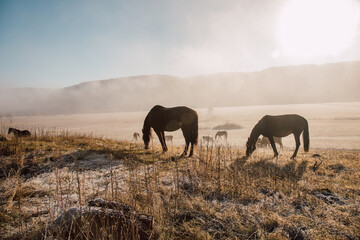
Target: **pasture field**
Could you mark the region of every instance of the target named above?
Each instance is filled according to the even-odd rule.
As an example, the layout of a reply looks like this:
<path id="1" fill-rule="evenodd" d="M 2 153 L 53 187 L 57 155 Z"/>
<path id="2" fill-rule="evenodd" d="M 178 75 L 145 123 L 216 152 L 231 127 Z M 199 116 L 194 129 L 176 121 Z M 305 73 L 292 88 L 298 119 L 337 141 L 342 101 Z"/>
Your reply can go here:
<path id="1" fill-rule="evenodd" d="M 203 136 L 210 136 L 214 137 L 217 131 L 212 128 L 228 123 L 233 123 L 241 126 L 241 129 L 236 129 L 228 130 L 228 144 L 237 147 L 244 147 L 253 126 L 265 115 L 275 115 L 296 113 L 305 117 L 309 123 L 311 142 L 311 147 L 315 148 L 356 149 L 360 149 L 360 102 L 353 102 L 349 103 L 300 104 L 294 105 L 278 105 L 220 108 L 196 109 L 199 116 L 199 140 Z M 21 129 L 27 129 L 32 130 L 41 129 L 54 132 L 58 132 L 62 130 L 66 130 L 72 133 L 81 133 L 90 134 L 96 137 L 102 137 L 120 140 L 132 141 L 132 136 L 134 132 L 141 133 L 143 122 L 147 112 L 127 112 L 125 113 L 112 113 L 82 114 L 39 116 L 0 118 L 0 124 L 9 125 Z M 184 145 L 184 139 L 180 130 L 175 132 L 165 134 L 174 136 L 173 145 Z M 294 148 L 294 140 L 292 135 L 283 139 L 285 147 Z M 159 144 L 157 137 L 153 140 Z"/>
<path id="2" fill-rule="evenodd" d="M 144 150 L 142 142 L 132 140 L 133 131 L 140 132 L 146 112 L 24 117 L 2 118 L 0 133 L 9 140 L 0 142 L 0 225 L 1 239 L 50 239 L 69 238 L 54 230 L 54 220 L 63 212 L 72 207 L 86 206 L 89 200 L 100 197 L 107 200 L 123 202 L 140 212 L 154 217 L 152 239 L 360 239 L 360 103 L 336 103 L 330 104 L 319 104 L 199 109 L 200 138 L 207 135 L 214 136 L 216 132 L 213 127 L 227 123 L 239 124 L 242 129 L 230 130 L 228 142 L 221 140 L 210 144 L 200 141 L 192 158 L 177 158 L 183 150 L 183 140 L 180 132 L 173 133 L 175 142 L 169 146 L 169 152 L 162 154 L 157 139 L 152 140 L 149 150 Z M 297 113 L 308 119 L 310 128 L 310 152 L 305 153 L 301 147 L 296 160 L 290 160 L 294 147 L 292 136 L 284 139 L 284 149 L 279 149 L 279 158 L 273 158 L 272 150 L 267 148 L 257 149 L 250 158 L 245 158 L 245 142 L 254 124 L 265 114 L 280 114 Z M 9 126 L 33 131 L 31 137 L 17 139 L 6 133 Z M 85 239 L 91 230 L 84 226 L 79 239 Z M 105 228 L 104 240 L 111 237 Z M 128 237 L 136 239 L 136 234 Z"/>

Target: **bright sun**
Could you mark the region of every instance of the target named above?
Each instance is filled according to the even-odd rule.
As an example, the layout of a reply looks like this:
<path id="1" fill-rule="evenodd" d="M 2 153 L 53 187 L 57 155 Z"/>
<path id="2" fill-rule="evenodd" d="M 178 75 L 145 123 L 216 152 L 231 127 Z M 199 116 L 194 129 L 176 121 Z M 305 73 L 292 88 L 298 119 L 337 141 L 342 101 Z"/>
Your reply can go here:
<path id="1" fill-rule="evenodd" d="M 359 21 L 359 6 L 356 1 L 348 0 L 291 0 L 284 8 L 280 16 L 277 36 L 281 46 L 281 52 L 286 55 L 304 57 L 309 57 L 323 55 L 331 55 L 339 53 L 344 50 L 349 46 L 356 35 L 356 32 Z"/>

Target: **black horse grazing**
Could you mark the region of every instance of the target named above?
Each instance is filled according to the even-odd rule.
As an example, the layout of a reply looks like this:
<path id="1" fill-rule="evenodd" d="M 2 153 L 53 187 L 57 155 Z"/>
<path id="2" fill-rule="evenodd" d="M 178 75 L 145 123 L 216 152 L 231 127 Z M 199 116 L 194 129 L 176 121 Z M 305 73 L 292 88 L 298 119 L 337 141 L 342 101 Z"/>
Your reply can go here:
<path id="1" fill-rule="evenodd" d="M 171 108 L 166 108 L 159 105 L 155 105 L 150 111 L 145 118 L 143 127 L 142 131 L 143 135 L 143 140 L 145 145 L 145 149 L 148 149 L 150 140 L 151 132 L 151 128 L 153 128 L 159 139 L 162 146 L 163 152 L 165 152 L 168 150 L 166 144 L 165 138 L 164 131 L 175 131 L 181 128 L 185 139 L 186 145 L 184 151 L 181 156 L 186 156 L 188 149 L 190 143 L 191 147 L 189 157 L 193 156 L 193 147 L 197 144 L 198 136 L 198 117 L 197 112 L 187 107 L 183 106 Z"/>
<path id="2" fill-rule="evenodd" d="M 228 135 L 227 131 L 218 131 L 215 135 L 215 140 L 217 140 L 219 138 L 224 137 L 225 140 L 227 140 Z"/>
<path id="3" fill-rule="evenodd" d="M 303 117 L 295 114 L 287 115 L 271 116 L 267 115 L 262 118 L 254 127 L 246 144 L 246 156 L 250 156 L 254 152 L 256 148 L 256 143 L 260 135 L 262 135 L 269 138 L 269 140 L 274 152 L 274 157 L 277 157 L 278 155 L 274 139 L 274 137 L 284 137 L 292 133 L 294 135 L 296 143 L 296 147 L 291 159 L 293 159 L 296 157 L 300 144 L 300 136 L 303 132 L 304 149 L 305 153 L 309 151 L 309 131 L 308 124 L 307 120 Z"/>
<path id="4" fill-rule="evenodd" d="M 15 137 L 27 137 L 31 136 L 31 135 L 30 131 L 26 130 L 20 130 L 13 128 L 9 128 L 8 130 L 8 134 L 9 134 L 13 133 Z"/>

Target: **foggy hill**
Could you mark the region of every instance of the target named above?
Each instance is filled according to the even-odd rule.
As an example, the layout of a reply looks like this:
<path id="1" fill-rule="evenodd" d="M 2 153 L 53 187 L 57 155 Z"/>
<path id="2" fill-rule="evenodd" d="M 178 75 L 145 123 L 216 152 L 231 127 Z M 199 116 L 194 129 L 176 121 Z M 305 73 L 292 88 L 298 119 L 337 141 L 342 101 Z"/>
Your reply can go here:
<path id="1" fill-rule="evenodd" d="M 55 90 L 26 88 L 0 89 L 0 116 L 15 115 L 60 114 L 94 112 L 134 111 L 150 109 L 153 105 L 160 104 L 167 106 L 186 105 L 190 107 L 214 107 L 252 105 L 283 104 L 306 103 L 333 102 L 360 101 L 360 61 L 354 62 L 335 63 L 320 65 L 305 65 L 268 68 L 262 71 L 246 73 L 222 73 L 211 75 L 203 75 L 185 78 L 163 75 L 137 76 L 106 80 L 86 82 L 73 86 Z"/>

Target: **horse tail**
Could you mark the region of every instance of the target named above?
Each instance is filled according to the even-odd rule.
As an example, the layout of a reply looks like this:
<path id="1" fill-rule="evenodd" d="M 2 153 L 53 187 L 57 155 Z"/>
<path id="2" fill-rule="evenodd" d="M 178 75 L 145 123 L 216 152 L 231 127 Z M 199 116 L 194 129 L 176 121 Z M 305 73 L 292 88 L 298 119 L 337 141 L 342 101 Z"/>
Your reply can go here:
<path id="1" fill-rule="evenodd" d="M 305 121 L 305 127 L 303 133 L 304 150 L 306 152 L 310 151 L 309 150 L 310 141 L 309 136 L 309 130 L 308 123 L 305 119 L 306 123 Z"/>
<path id="2" fill-rule="evenodd" d="M 191 135 L 192 143 L 195 145 L 199 144 L 198 143 L 198 116 L 196 112 L 195 112 L 194 116 L 193 125 L 191 131 Z"/>

